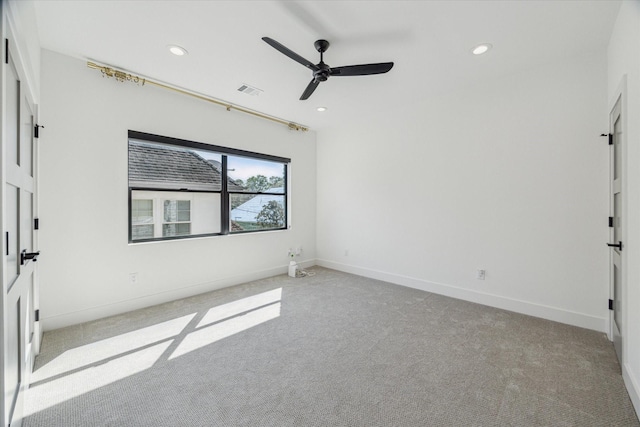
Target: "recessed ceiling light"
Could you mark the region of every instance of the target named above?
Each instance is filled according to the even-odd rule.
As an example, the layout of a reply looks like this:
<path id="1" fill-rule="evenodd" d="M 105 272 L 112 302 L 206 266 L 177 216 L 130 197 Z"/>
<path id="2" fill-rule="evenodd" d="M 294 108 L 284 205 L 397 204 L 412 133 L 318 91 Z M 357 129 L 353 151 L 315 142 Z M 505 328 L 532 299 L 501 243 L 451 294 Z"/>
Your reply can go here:
<path id="1" fill-rule="evenodd" d="M 473 48 L 472 53 L 475 55 L 480 55 L 485 53 L 491 49 L 492 47 L 492 45 L 487 43 L 483 43 Z"/>
<path id="2" fill-rule="evenodd" d="M 180 46 L 176 45 L 169 45 L 167 47 L 171 53 L 177 56 L 183 56 L 187 54 L 188 54 L 187 50 Z"/>
<path id="3" fill-rule="evenodd" d="M 323 112 L 327 110 L 327 108 L 325 107 L 317 107 L 316 111 L 317 110 L 319 112 Z"/>

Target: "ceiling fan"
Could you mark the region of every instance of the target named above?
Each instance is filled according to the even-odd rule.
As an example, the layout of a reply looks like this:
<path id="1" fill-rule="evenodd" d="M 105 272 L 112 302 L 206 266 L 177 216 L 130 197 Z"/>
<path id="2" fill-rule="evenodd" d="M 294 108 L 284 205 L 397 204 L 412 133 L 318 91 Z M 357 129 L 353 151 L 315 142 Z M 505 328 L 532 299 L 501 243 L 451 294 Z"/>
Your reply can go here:
<path id="1" fill-rule="evenodd" d="M 318 86 L 320 82 L 326 81 L 330 76 L 348 76 L 369 75 L 386 73 L 393 67 L 394 63 L 392 62 L 334 67 L 330 67 L 323 62 L 323 53 L 329 48 L 330 44 L 327 40 L 317 40 L 314 44 L 317 51 L 320 52 L 320 63 L 314 64 L 286 47 L 280 43 L 268 37 L 263 37 L 262 40 L 283 54 L 313 71 L 313 78 L 302 94 L 299 100 L 304 100 L 308 99 Z"/>

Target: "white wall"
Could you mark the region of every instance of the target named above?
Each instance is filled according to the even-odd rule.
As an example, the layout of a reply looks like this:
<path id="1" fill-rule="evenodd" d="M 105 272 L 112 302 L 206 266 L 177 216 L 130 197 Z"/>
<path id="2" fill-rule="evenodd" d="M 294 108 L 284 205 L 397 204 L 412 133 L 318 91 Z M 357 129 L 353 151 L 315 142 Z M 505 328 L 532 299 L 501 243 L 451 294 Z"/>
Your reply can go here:
<path id="1" fill-rule="evenodd" d="M 626 286 L 622 293 L 627 306 L 623 307 L 624 321 L 622 333 L 623 337 L 623 376 L 636 410 L 640 415 L 640 119 L 640 1 L 623 1 L 610 41 L 608 52 L 608 89 L 609 109 L 613 106 L 623 82 L 626 81 L 626 93 L 623 93 L 623 112 L 627 119 L 623 126 L 626 153 L 624 166 L 626 171 L 626 188 L 624 188 L 627 199 L 626 212 L 626 248 L 623 252 L 623 274 L 626 278 Z"/>
<path id="2" fill-rule="evenodd" d="M 300 246 L 304 249 L 301 261 L 315 259 L 316 173 L 315 133 L 290 131 L 287 127 L 269 122 L 150 86 L 142 87 L 101 77 L 99 71 L 88 69 L 84 62 L 49 51 L 42 51 L 42 124 L 46 125 L 40 139 L 41 159 L 40 259 L 41 313 L 45 329 L 51 329 L 246 281 L 286 272 L 288 248 Z M 127 240 L 127 133 L 128 129 L 291 158 L 292 226 L 291 230 L 128 245 Z M 133 272 L 138 273 L 138 282 L 131 285 L 128 275 Z"/>
<path id="3" fill-rule="evenodd" d="M 416 99 L 415 104 L 382 106 L 380 117 L 368 117 L 346 129 L 318 133 L 318 212 L 317 255 L 321 265 L 601 331 L 607 328 L 608 269 L 606 241 L 608 237 L 608 146 L 600 134 L 607 131 L 606 90 L 606 56 L 604 50 L 512 75 L 505 76 L 435 99 Z M 486 269 L 486 281 L 475 279 L 477 269 Z"/>

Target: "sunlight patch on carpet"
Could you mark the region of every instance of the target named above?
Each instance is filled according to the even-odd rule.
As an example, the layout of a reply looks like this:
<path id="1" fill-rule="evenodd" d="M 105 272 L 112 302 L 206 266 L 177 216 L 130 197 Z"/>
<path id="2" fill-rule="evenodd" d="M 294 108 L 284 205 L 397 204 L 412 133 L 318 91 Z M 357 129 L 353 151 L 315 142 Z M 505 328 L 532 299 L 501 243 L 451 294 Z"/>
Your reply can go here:
<path id="1" fill-rule="evenodd" d="M 196 314 L 191 314 L 126 333 L 68 350 L 34 372 L 31 377 L 31 383 L 37 383 L 62 374 L 138 349 L 176 336 L 186 327 Z"/>
<path id="2" fill-rule="evenodd" d="M 280 301 L 282 294 L 282 287 L 274 290 L 265 292 L 215 307 L 211 308 L 199 323 L 197 327 L 199 328 L 231 317 L 239 314 L 253 310 L 259 307 L 268 305 Z"/>
<path id="3" fill-rule="evenodd" d="M 30 388 L 28 391 L 30 404 L 25 410 L 25 417 L 74 398 L 143 371 L 152 367 L 173 341 L 167 341 L 156 345 L 115 359 L 98 366 L 94 366 Z"/>
<path id="4" fill-rule="evenodd" d="M 203 328 L 191 333 L 184 338 L 178 347 L 169 358 L 169 360 L 173 359 L 210 344 L 238 333 L 280 316 L 281 307 L 281 303 L 279 302 L 274 304 L 267 306 L 213 325 Z"/>

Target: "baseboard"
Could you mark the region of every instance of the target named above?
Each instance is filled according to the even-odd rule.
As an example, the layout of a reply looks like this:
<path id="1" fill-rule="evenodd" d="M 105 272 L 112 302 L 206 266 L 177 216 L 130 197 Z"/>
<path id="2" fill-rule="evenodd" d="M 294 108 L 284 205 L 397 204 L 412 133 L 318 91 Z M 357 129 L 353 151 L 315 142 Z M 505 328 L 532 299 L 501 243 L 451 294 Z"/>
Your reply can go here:
<path id="1" fill-rule="evenodd" d="M 628 363 L 625 363 L 622 368 L 622 374 L 625 385 L 637 415 L 640 419 L 640 385 L 636 380 L 636 378 L 640 378 L 632 372 L 631 368 Z"/>
<path id="2" fill-rule="evenodd" d="M 208 282 L 196 284 L 136 298 L 88 308 L 72 312 L 40 318 L 42 330 L 47 331 L 78 324 L 135 310 L 220 289 L 252 281 L 287 273 L 289 265 L 283 265 L 272 268 L 250 272 L 232 276 L 220 278 Z M 297 262 L 305 268 L 315 265 L 315 260 Z"/>
<path id="3" fill-rule="evenodd" d="M 606 333 L 607 319 L 580 313 L 564 310 L 560 308 L 542 305 L 529 302 L 462 288 L 454 286 L 376 270 L 344 264 L 328 260 L 316 259 L 316 265 L 379 280 L 438 294 L 515 312 L 571 325 Z"/>

